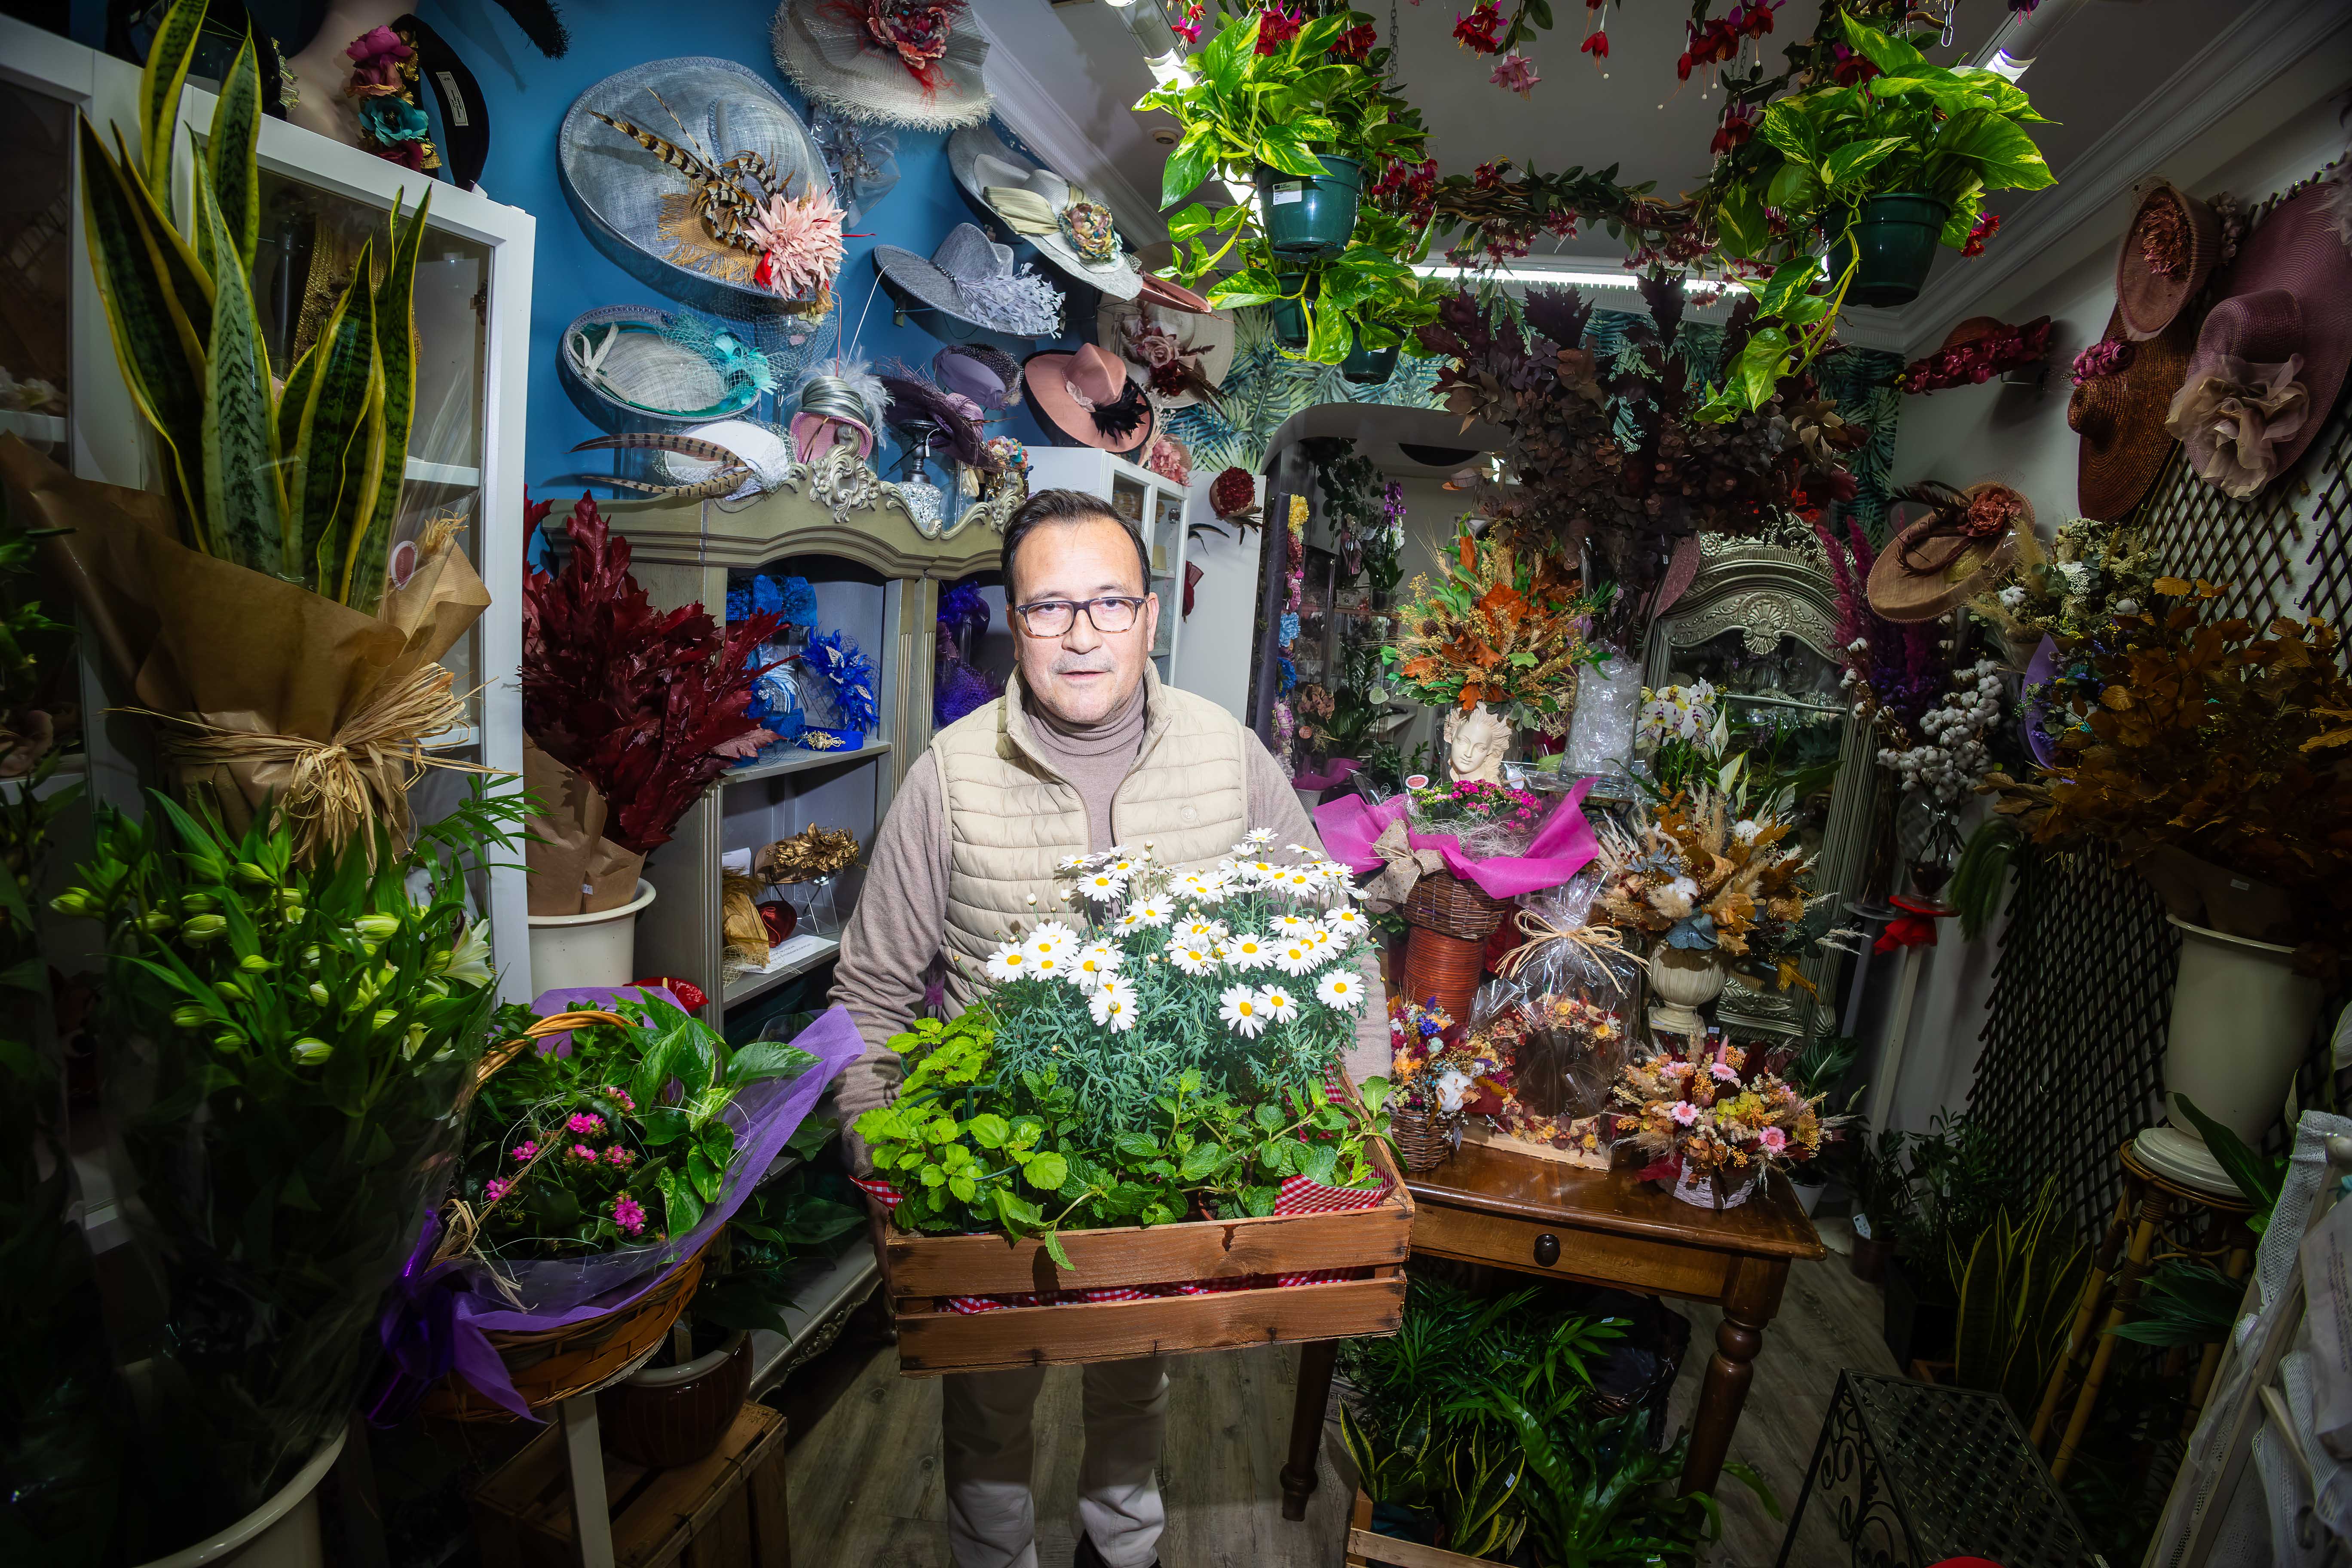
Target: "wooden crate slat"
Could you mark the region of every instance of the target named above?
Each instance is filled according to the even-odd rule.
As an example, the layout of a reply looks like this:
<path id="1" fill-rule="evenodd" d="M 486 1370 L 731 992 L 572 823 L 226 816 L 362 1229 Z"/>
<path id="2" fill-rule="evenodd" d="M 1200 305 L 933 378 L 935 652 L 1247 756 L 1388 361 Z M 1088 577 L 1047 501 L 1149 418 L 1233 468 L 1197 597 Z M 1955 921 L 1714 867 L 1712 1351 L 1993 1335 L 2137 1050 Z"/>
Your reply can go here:
<path id="1" fill-rule="evenodd" d="M 1305 1341 L 1394 1333 L 1399 1326 L 1406 1287 L 1402 1267 L 1390 1267 L 1365 1279 L 1120 1302 L 1075 1303 L 961 1314 L 949 1311 L 902 1312 L 898 1320 L 901 1372 L 913 1375 L 1087 1363 Z"/>
<path id="2" fill-rule="evenodd" d="M 1347 1545 L 1350 1561 L 1389 1564 L 1395 1568 L 1475 1568 L 1492 1562 L 1404 1540 L 1378 1534 L 1360 1528 L 1350 1530 Z"/>

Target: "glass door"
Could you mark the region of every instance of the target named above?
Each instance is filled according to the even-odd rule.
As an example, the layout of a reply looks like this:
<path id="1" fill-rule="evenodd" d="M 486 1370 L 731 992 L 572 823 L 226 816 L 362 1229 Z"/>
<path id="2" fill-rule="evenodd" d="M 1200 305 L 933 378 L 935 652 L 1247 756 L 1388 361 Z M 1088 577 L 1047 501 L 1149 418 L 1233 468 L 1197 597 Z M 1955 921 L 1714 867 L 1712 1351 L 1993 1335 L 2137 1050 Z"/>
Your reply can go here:
<path id="1" fill-rule="evenodd" d="M 13 434 L 59 463 L 68 462 L 68 416 L 70 412 L 74 267 L 74 105 L 28 85 L 0 79 L 0 433 Z"/>

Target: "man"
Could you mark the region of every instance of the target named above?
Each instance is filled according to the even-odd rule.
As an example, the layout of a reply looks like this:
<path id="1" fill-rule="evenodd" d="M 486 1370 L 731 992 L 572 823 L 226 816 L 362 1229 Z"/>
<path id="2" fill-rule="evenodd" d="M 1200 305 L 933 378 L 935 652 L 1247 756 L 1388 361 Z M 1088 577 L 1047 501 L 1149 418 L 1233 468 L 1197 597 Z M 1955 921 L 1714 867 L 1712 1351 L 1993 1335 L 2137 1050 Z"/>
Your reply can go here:
<path id="1" fill-rule="evenodd" d="M 1311 825 L 1286 779 L 1254 733 L 1216 703 L 1160 685 L 1149 659 L 1160 614 L 1141 539 L 1099 499 L 1066 489 L 1034 494 L 1010 520 L 1001 558 L 1018 668 L 1005 696 L 941 731 L 909 773 L 876 838 L 855 915 L 843 933 L 835 993 L 859 1026 L 867 1052 L 841 1076 L 837 1100 L 845 1120 L 889 1100 L 901 1071 L 885 1042 L 912 1021 L 934 959 L 946 956 L 950 1008 L 971 1002 L 982 959 L 998 942 L 1058 909 L 1054 868 L 1064 857 L 1150 842 L 1157 858 L 1181 865 L 1218 860 L 1251 829 L 1272 829 L 1274 844 L 1318 847 Z M 1044 1368 L 946 1377 L 943 1402 L 945 1481 L 953 1557 L 959 1568 L 1034 1568 L 1032 1412 Z M 1079 1488 L 1077 1568 L 1152 1568 L 1165 1517 L 1154 1474 L 1167 1408 L 1166 1357 L 1085 1367 L 1086 1452 Z M 1385 1009 L 1366 1007 L 1348 1067 L 1358 1079 L 1387 1071 Z"/>

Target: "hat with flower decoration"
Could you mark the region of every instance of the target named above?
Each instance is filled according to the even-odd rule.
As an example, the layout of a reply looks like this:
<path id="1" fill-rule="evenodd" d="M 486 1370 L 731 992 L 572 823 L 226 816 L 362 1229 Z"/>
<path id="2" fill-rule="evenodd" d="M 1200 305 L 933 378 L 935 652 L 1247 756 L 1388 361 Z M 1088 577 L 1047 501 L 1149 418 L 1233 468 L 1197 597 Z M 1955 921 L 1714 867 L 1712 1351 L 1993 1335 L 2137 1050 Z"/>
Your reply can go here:
<path id="1" fill-rule="evenodd" d="M 855 120 L 937 132 L 977 124 L 988 117 L 994 102 L 982 76 L 989 47 L 966 0 L 785 0 L 774 15 L 770 37 L 776 66 L 812 102 Z"/>

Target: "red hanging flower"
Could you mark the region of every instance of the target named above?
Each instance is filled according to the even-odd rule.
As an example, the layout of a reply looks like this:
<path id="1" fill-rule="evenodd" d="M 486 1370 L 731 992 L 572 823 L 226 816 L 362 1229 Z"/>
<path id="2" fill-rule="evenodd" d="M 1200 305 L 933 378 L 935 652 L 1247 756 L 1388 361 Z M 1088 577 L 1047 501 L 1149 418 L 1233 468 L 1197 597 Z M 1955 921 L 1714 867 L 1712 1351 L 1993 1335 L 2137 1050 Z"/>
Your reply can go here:
<path id="1" fill-rule="evenodd" d="M 1481 0 L 1465 17 L 1458 12 L 1454 36 L 1458 43 L 1476 53 L 1491 54 L 1500 52 L 1498 35 L 1502 23 L 1498 6 L 1490 0 Z"/>
<path id="2" fill-rule="evenodd" d="M 1260 12 L 1255 53 L 1259 56 L 1271 56 L 1296 37 L 1303 26 L 1304 14 L 1294 16 L 1280 6 L 1269 6 Z"/>
<path id="3" fill-rule="evenodd" d="M 1608 39 L 1605 30 L 1597 29 L 1586 36 L 1580 47 L 1580 52 L 1591 54 L 1598 60 L 1607 58 L 1609 52 Z"/>
<path id="4" fill-rule="evenodd" d="M 1711 142 L 1710 154 L 1718 157 L 1743 144 L 1751 138 L 1760 116 L 1760 110 L 1754 105 L 1735 101 L 1727 107 Z"/>
<path id="5" fill-rule="evenodd" d="M 1971 258 L 1983 254 L 1987 241 L 1997 234 L 2001 221 L 1998 215 L 1983 215 L 1975 222 L 1961 250 L 1963 258 Z"/>
<path id="6" fill-rule="evenodd" d="M 1347 61 L 1360 61 L 1365 58 L 1377 43 L 1378 34 L 1375 25 L 1364 23 L 1343 31 L 1334 42 L 1328 52 L 1332 58 Z"/>

